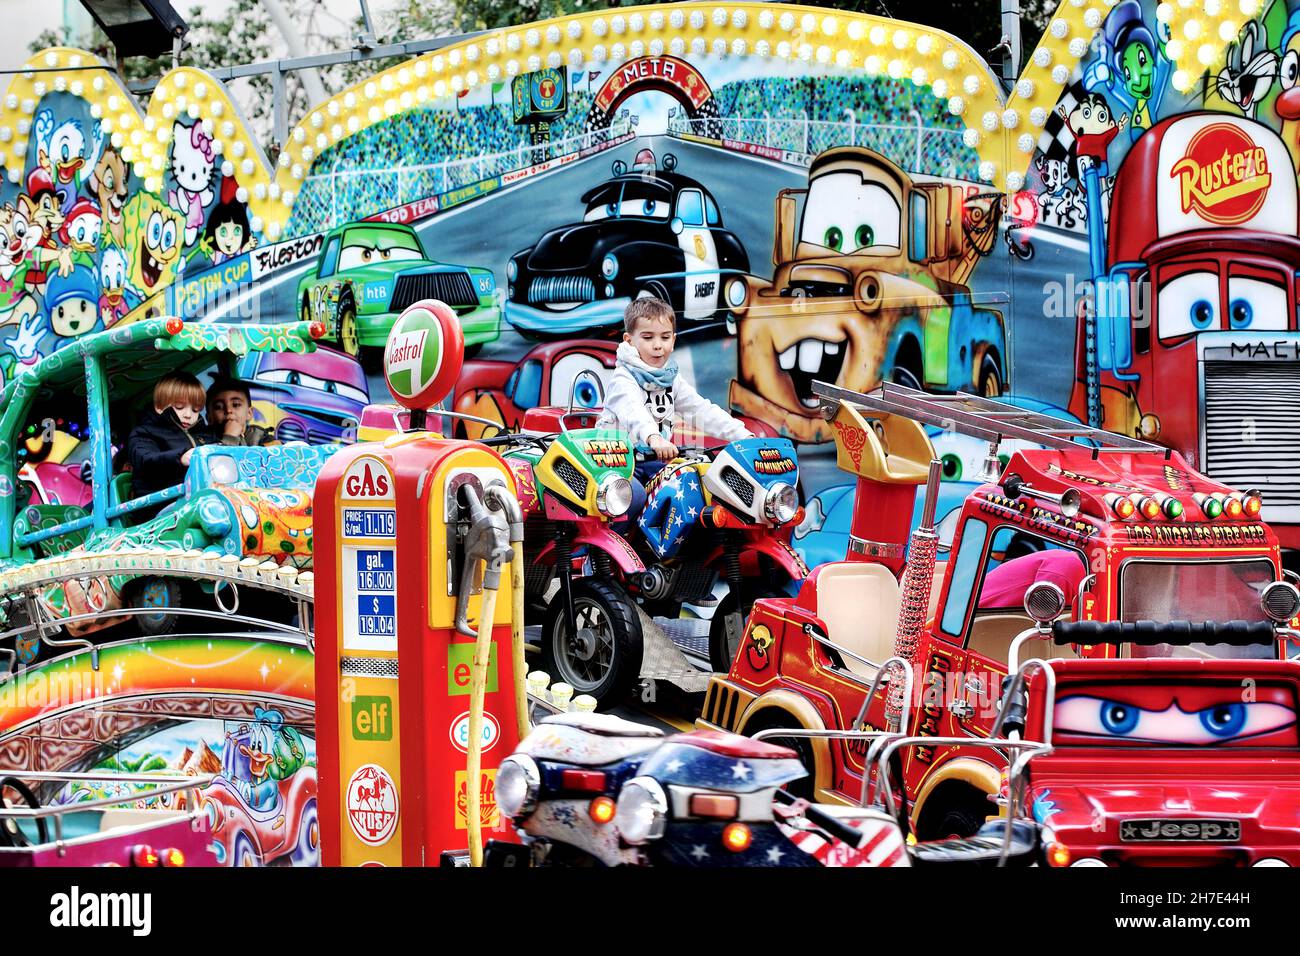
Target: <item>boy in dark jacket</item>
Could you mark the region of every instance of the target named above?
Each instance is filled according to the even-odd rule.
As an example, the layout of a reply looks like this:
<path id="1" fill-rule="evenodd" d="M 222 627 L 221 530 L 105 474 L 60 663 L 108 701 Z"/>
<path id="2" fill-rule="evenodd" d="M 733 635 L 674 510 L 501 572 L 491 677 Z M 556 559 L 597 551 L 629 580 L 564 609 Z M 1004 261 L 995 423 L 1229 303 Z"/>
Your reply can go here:
<path id="1" fill-rule="evenodd" d="M 193 451 L 199 441 L 192 430 L 199 422 L 205 403 L 204 388 L 192 374 L 174 371 L 158 381 L 154 390 L 154 412 L 130 433 L 127 444 L 127 456 L 133 471 L 133 491 L 136 498 L 182 483 Z"/>

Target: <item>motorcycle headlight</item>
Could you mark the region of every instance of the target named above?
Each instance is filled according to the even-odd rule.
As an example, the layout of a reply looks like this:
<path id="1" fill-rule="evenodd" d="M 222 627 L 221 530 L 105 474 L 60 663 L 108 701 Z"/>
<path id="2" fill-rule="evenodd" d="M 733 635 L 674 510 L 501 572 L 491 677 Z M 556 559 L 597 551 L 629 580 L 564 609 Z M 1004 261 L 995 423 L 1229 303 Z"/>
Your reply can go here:
<path id="1" fill-rule="evenodd" d="M 728 305 L 734 308 L 738 308 L 743 305 L 746 299 L 747 291 L 746 284 L 743 279 L 736 278 L 730 281 L 726 287 L 726 298 Z"/>
<path id="2" fill-rule="evenodd" d="M 615 255 L 611 254 L 607 254 L 602 260 L 601 265 L 601 271 L 603 276 L 607 279 L 612 279 L 618 274 L 619 264 Z"/>
<path id="3" fill-rule="evenodd" d="M 496 797 L 499 809 L 508 817 L 515 818 L 530 813 L 535 809 L 541 785 L 540 773 L 535 762 L 528 755 L 516 754 L 503 760 L 498 770 L 495 782 Z"/>
<path id="4" fill-rule="evenodd" d="M 611 518 L 616 518 L 626 514 L 631 505 L 632 497 L 632 485 L 629 479 L 621 476 L 607 476 L 601 483 L 596 494 L 596 505 L 601 512 Z"/>
<path id="5" fill-rule="evenodd" d="M 615 825 L 623 840 L 630 845 L 639 845 L 661 837 L 665 831 L 668 809 L 667 797 L 658 782 L 653 777 L 634 777 L 623 786 L 617 802 Z"/>
<path id="6" fill-rule="evenodd" d="M 513 282 L 516 280 L 518 272 L 518 265 L 516 260 L 512 258 L 508 262 L 506 268 L 506 274 L 509 281 Z"/>
<path id="7" fill-rule="evenodd" d="M 784 525 L 793 519 L 798 509 L 798 499 L 796 491 L 792 485 L 782 482 L 770 487 L 764 500 L 764 513 L 768 520 L 778 525 Z"/>
<path id="8" fill-rule="evenodd" d="M 238 469 L 234 457 L 230 455 L 215 455 L 208 459 L 208 472 L 212 483 L 220 485 L 230 485 L 238 482 Z"/>

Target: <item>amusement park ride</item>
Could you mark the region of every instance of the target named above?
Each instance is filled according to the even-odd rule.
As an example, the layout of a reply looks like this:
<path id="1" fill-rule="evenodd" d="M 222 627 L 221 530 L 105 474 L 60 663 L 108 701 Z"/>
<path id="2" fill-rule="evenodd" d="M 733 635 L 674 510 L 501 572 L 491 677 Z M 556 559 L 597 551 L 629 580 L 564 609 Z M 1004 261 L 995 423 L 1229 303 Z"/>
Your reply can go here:
<path id="1" fill-rule="evenodd" d="M 756 3 L 651 5 L 442 43 L 311 109 L 268 165 L 215 75 L 177 66 L 151 96 L 148 116 L 83 52 L 53 48 L 0 99 L 0 164 L 10 184 L 0 216 L 0 866 L 404 866 L 491 867 L 1300 866 L 1300 537 L 1296 133 L 1209 106 L 1175 114 L 1134 93 L 1127 66 L 1161 55 L 1161 80 L 1186 91 L 1195 36 L 1256 36 L 1236 20 L 1184 22 L 1193 4 L 1159 4 L 1153 31 L 1136 0 L 1064 2 L 1012 96 L 956 37 L 855 13 Z M 250 416 L 245 429 L 188 431 L 158 385 L 203 380 Z M 162 488 L 132 462 L 131 434 L 171 413 L 189 439 Z M 671 312 L 678 359 L 632 373 L 627 355 L 647 296 Z M 646 444 L 602 414 L 613 375 L 631 375 L 665 427 Z M 1027 287 L 1079 265 L 1094 285 L 1056 316 L 1016 313 Z M 727 400 L 737 416 L 728 441 L 684 421 L 680 373 Z M 1133 113 L 1107 127 L 1099 77 L 1120 69 Z M 648 133 L 625 103 L 646 91 L 677 105 Z M 374 150 L 402 151 L 394 183 L 360 167 Z M 887 120 L 905 85 L 916 127 Z M 237 320 L 250 296 L 284 321 Z M 1277 115 L 1296 107 L 1296 48 Z M 372 400 L 379 349 L 391 403 Z M 1038 165 L 1038 198 L 1009 158 Z M 1300 44 L 1300 13 L 1272 41 Z M 1008 227 L 1011 207 L 1041 218 Z"/>

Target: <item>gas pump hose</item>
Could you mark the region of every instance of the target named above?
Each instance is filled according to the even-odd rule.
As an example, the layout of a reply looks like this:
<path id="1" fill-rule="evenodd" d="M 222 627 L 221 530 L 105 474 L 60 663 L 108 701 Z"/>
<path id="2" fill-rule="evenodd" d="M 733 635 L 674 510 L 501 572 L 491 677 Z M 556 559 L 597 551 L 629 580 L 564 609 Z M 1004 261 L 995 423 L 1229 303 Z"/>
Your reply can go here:
<path id="1" fill-rule="evenodd" d="M 525 610 L 525 595 L 523 550 L 524 520 L 522 510 L 517 499 L 502 485 L 494 483 L 485 490 L 485 502 L 491 507 L 498 507 L 507 517 L 512 555 L 510 564 L 512 609 L 511 630 L 512 673 L 514 682 L 515 702 L 519 739 L 526 737 L 531 731 L 527 693 L 524 626 Z"/>
<path id="2" fill-rule="evenodd" d="M 522 559 L 523 517 L 518 501 L 503 484 L 493 483 L 484 491 L 482 505 L 491 510 L 503 512 L 507 519 L 509 548 L 492 547 L 485 560 L 482 596 L 471 671 L 471 692 L 466 771 L 466 819 L 470 867 L 482 867 L 483 861 L 481 802 L 482 729 L 492 642 L 491 636 L 499 591 L 502 551 L 509 551 L 512 593 L 512 666 L 515 688 L 516 706 L 520 708 L 519 724 L 525 734 L 528 725 L 525 669 L 523 661 L 523 570 Z M 471 504 L 471 519 L 475 520 L 474 510 Z"/>

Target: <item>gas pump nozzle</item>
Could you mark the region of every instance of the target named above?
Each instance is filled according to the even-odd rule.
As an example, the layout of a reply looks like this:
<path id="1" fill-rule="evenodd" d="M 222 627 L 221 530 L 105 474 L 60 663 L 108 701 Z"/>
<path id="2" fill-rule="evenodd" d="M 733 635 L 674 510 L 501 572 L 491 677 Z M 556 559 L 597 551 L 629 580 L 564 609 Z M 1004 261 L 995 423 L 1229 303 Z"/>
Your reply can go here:
<path id="1" fill-rule="evenodd" d="M 467 512 L 468 526 L 463 545 L 464 550 L 461 579 L 456 602 L 455 627 L 458 632 L 471 637 L 477 636 L 477 631 L 470 626 L 468 620 L 468 602 L 473 591 L 478 564 L 481 560 L 484 565 L 482 585 L 485 591 L 496 591 L 499 587 L 502 567 L 513 555 L 506 516 L 502 511 L 490 509 L 473 485 L 462 485 L 459 492 Z"/>

